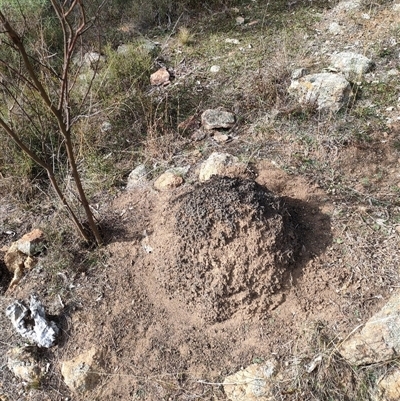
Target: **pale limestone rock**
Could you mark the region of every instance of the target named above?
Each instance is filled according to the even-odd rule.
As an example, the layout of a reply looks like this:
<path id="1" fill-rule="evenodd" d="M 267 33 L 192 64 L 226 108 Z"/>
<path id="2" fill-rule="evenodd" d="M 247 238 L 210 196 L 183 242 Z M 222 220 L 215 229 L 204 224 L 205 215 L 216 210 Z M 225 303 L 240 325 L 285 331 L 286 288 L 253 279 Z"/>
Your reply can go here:
<path id="1" fill-rule="evenodd" d="M 78 54 L 72 59 L 72 63 L 80 67 L 86 67 L 89 69 L 96 70 L 97 67 L 105 62 L 106 58 L 102 55 L 100 53 L 93 51 L 92 51 L 85 53 L 82 57 L 82 54 Z"/>
<path id="2" fill-rule="evenodd" d="M 342 355 L 350 364 L 359 365 L 385 362 L 397 357 L 400 352 L 400 294 L 395 294 L 381 310 L 370 319 L 366 323 L 361 331 L 354 334 L 340 346 L 339 351 Z"/>
<path id="3" fill-rule="evenodd" d="M 98 383 L 100 378 L 99 373 L 99 369 L 101 368 L 102 358 L 101 352 L 94 347 L 89 350 L 79 355 L 71 360 L 62 362 L 61 367 L 61 372 L 66 384 L 72 392 L 83 393 L 89 391 L 95 388 Z"/>
<path id="4" fill-rule="evenodd" d="M 213 135 L 213 139 L 218 143 L 224 143 L 231 139 L 232 138 L 228 135 L 217 132 Z"/>
<path id="5" fill-rule="evenodd" d="M 373 66 L 373 61 L 363 55 L 351 52 L 341 52 L 331 56 L 331 62 L 333 67 L 343 73 L 347 80 L 354 82 L 362 81 L 365 74 L 370 71 Z"/>
<path id="6" fill-rule="evenodd" d="M 271 401 L 275 400 L 272 391 L 272 378 L 277 373 L 278 365 L 274 359 L 260 365 L 258 364 L 254 364 L 249 366 L 245 369 L 227 377 L 223 383 L 225 393 L 228 399 L 232 401 Z"/>
<path id="7" fill-rule="evenodd" d="M 384 401 L 398 401 L 400 398 L 400 370 L 398 369 L 386 375 L 382 380 L 378 381 L 379 400 Z"/>
<path id="8" fill-rule="evenodd" d="M 25 254 L 18 250 L 18 244 L 19 243 L 15 242 L 11 244 L 4 257 L 4 262 L 7 268 L 11 273 L 15 273 L 15 271 L 24 269 L 24 263 L 27 257 Z"/>
<path id="9" fill-rule="evenodd" d="M 208 109 L 203 112 L 201 116 L 201 122 L 203 127 L 208 130 L 223 128 L 230 128 L 234 126 L 236 120 L 234 113 L 227 111 L 215 109 Z"/>
<path id="10" fill-rule="evenodd" d="M 200 141 L 207 137 L 207 133 L 203 130 L 205 129 L 200 129 L 196 131 L 191 135 L 191 140 L 194 141 Z"/>
<path id="11" fill-rule="evenodd" d="M 320 110 L 336 112 L 348 104 L 353 95 L 352 92 L 350 83 L 342 75 L 330 73 L 316 73 L 318 74 L 307 75 L 296 80 L 293 79 L 288 91 L 295 96 L 300 104 L 313 106 L 314 105 Z"/>
<path id="12" fill-rule="evenodd" d="M 220 70 L 222 68 L 218 65 L 214 65 L 210 67 L 210 72 L 213 73 L 218 73 Z"/>
<path id="13" fill-rule="evenodd" d="M 335 22 L 333 22 L 329 25 L 328 29 L 330 33 L 334 35 L 338 35 L 342 33 L 342 28 L 341 28 L 339 23 Z"/>
<path id="14" fill-rule="evenodd" d="M 25 347 L 17 347 L 12 349 L 7 352 L 7 364 L 8 368 L 12 371 L 15 376 L 21 379 L 29 384 L 34 384 L 38 385 L 40 382 L 42 374 L 41 368 L 35 355 L 36 347 L 27 346 Z"/>
<path id="15" fill-rule="evenodd" d="M 144 164 L 140 164 L 133 170 L 131 172 L 128 177 L 126 189 L 131 190 L 141 186 L 145 185 L 148 181 L 147 177 L 148 173 L 146 166 Z"/>
<path id="16" fill-rule="evenodd" d="M 11 289 L 15 287 L 20 281 L 24 275 L 26 270 L 30 269 L 34 266 L 36 261 L 32 256 L 35 255 L 43 250 L 45 244 L 43 231 L 36 229 L 29 233 L 26 234 L 17 241 L 11 244 L 4 257 L 4 262 L 8 270 L 14 275 L 9 287 Z"/>
<path id="17" fill-rule="evenodd" d="M 303 68 L 299 68 L 293 71 L 291 76 L 292 80 L 296 80 L 301 78 L 306 75 L 307 75 L 307 69 Z"/>
<path id="18" fill-rule="evenodd" d="M 85 63 L 88 65 L 92 65 L 94 63 L 104 62 L 106 58 L 99 53 L 97 52 L 88 52 L 86 53 L 85 53 L 83 58 Z"/>
<path id="19" fill-rule="evenodd" d="M 167 69 L 164 67 L 158 70 L 152 74 L 151 73 L 150 80 L 151 85 L 155 86 L 168 85 L 170 82 L 170 74 Z"/>
<path id="20" fill-rule="evenodd" d="M 171 171 L 165 171 L 154 183 L 154 187 L 160 191 L 173 189 L 179 187 L 183 182 L 183 177 Z"/>
<path id="21" fill-rule="evenodd" d="M 233 44 L 237 45 L 241 42 L 237 39 L 227 38 L 226 40 L 225 38 L 225 43 Z"/>
<path id="22" fill-rule="evenodd" d="M 18 246 L 18 250 L 28 256 L 33 256 L 39 253 L 43 250 L 44 244 L 44 233 L 38 229 L 34 229 L 34 230 L 26 234 L 17 241 Z"/>
<path id="23" fill-rule="evenodd" d="M 238 158 L 231 155 L 227 153 L 221 153 L 215 152 L 210 155 L 208 159 L 203 162 L 200 168 L 199 176 L 199 180 L 204 182 L 210 179 L 214 175 L 221 175 L 219 176 L 226 175 L 229 168 L 238 163 Z"/>
<path id="24" fill-rule="evenodd" d="M 111 123 L 109 121 L 105 121 L 101 124 L 100 128 L 103 133 L 110 131 L 113 128 Z"/>
<path id="25" fill-rule="evenodd" d="M 362 1 L 360 0 L 345 0 L 347 1 L 342 1 L 336 6 L 336 10 L 341 11 L 346 11 L 355 10 L 361 7 L 362 3 Z"/>

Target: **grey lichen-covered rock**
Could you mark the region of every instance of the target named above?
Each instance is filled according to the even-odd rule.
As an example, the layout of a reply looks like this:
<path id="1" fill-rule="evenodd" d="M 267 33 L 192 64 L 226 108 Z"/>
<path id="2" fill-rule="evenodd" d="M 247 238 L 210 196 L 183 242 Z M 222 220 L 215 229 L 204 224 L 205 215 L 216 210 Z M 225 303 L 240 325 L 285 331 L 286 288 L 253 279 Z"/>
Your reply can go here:
<path id="1" fill-rule="evenodd" d="M 373 61 L 363 55 L 351 52 L 341 52 L 331 56 L 331 62 L 333 67 L 337 69 L 343 73 L 347 80 L 354 82 L 362 81 L 364 74 L 370 71 L 373 66 Z"/>
<path id="2" fill-rule="evenodd" d="M 216 109 L 208 109 L 203 112 L 201 116 L 201 122 L 203 127 L 208 130 L 224 128 L 230 128 L 234 126 L 236 119 L 234 113 L 227 111 Z"/>
<path id="3" fill-rule="evenodd" d="M 147 183 L 148 181 L 147 177 L 148 173 L 146 166 L 144 164 L 140 164 L 129 174 L 126 188 L 127 190 L 131 190 L 143 185 Z"/>
<path id="4" fill-rule="evenodd" d="M 300 104 L 311 106 L 316 106 L 320 110 L 336 112 L 342 108 L 347 106 L 353 95 L 350 84 L 343 75 L 331 73 L 316 73 L 318 74 L 307 75 L 299 79 L 293 80 L 289 88 L 289 92 L 294 96 L 295 96 Z"/>
<path id="5" fill-rule="evenodd" d="M 397 357 L 400 352 L 400 294 L 395 294 L 381 310 L 370 319 L 366 323 L 361 331 L 354 334 L 341 345 L 339 351 L 348 362 L 354 365 L 359 365 L 385 362 Z"/>
<path id="6" fill-rule="evenodd" d="M 382 401 L 398 401 L 400 398 L 400 370 L 396 369 L 385 376 L 378 382 L 378 395 L 377 400 Z"/>
<path id="7" fill-rule="evenodd" d="M 221 176 L 228 175 L 229 171 L 234 165 L 238 164 L 238 158 L 227 153 L 214 152 L 210 155 L 208 159 L 203 162 L 200 168 L 199 176 L 199 180 L 203 182 L 208 180 L 214 175 Z"/>
<path id="8" fill-rule="evenodd" d="M 7 352 L 7 364 L 8 368 L 12 371 L 15 376 L 21 379 L 31 385 L 39 385 L 42 375 L 42 371 L 36 356 L 37 347 L 27 346 L 25 347 L 17 347 L 12 349 Z"/>
<path id="9" fill-rule="evenodd" d="M 102 355 L 100 351 L 94 347 L 89 350 L 79 355 L 71 360 L 62 362 L 61 368 L 61 372 L 65 382 L 72 392 L 83 393 L 94 389 L 100 380 L 99 369 L 101 369 L 102 359 Z"/>
<path id="10" fill-rule="evenodd" d="M 273 381 L 272 380 L 273 376 L 277 373 L 278 365 L 274 359 L 262 364 L 254 364 L 249 366 L 245 369 L 227 377 L 223 383 L 225 393 L 228 399 L 232 401 L 270 401 L 275 400 L 272 390 Z"/>

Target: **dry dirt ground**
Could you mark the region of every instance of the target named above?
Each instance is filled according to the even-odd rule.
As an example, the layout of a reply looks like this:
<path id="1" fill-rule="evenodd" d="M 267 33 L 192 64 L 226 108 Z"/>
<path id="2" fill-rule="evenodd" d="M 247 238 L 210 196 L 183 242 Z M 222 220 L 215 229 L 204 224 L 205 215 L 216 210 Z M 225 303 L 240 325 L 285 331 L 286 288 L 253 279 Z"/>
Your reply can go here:
<path id="1" fill-rule="evenodd" d="M 33 290 L 54 303 L 47 305 L 62 328 L 63 334 L 58 346 L 43 353 L 42 358 L 49 363 L 49 373 L 42 390 L 31 391 L 29 396 L 15 399 L 63 399 L 68 392 L 60 377 L 60 361 L 70 358 L 94 345 L 105 351 L 101 385 L 86 398 L 103 400 L 224 399 L 221 383 L 224 377 L 253 362 L 258 362 L 274 357 L 284 364 L 296 366 L 311 360 L 321 350 L 310 348 L 310 342 L 325 325 L 336 338 L 343 338 L 357 325 L 379 309 L 391 288 L 382 282 L 384 276 L 371 274 L 368 264 L 363 275 L 364 258 L 380 258 L 378 249 L 371 244 L 367 249 L 347 249 L 345 245 L 351 219 L 368 220 L 368 210 L 358 210 L 343 216 L 325 191 L 301 177 L 288 175 L 265 160 L 254 166 L 252 173 L 260 187 L 249 181 L 228 181 L 228 186 L 214 180 L 206 192 L 189 185 L 175 192 L 159 193 L 150 186 L 137 191 L 123 193 L 109 205 L 109 244 L 99 254 L 94 267 L 82 273 L 65 272 L 59 276 L 62 284 L 71 289 L 65 297 L 48 294 L 42 273 L 28 277 L 14 293 L 6 293 L 2 300 L 3 307 L 14 298 L 26 299 Z M 277 389 L 280 399 L 309 399 L 310 395 L 290 380 Z M 19 338 L 8 329 L 1 346 L 19 343 Z M 18 385 L 4 369 L 3 384 L 5 388 Z M 384 245 L 384 252 L 397 245 L 397 234 L 393 234 Z M 196 211 L 190 223 L 181 214 Z M 351 168 L 357 168 L 358 164 L 355 156 Z M 372 227 L 371 232 L 370 240 L 377 239 Z M 276 197 L 267 192 L 263 188 L 273 191 Z"/>

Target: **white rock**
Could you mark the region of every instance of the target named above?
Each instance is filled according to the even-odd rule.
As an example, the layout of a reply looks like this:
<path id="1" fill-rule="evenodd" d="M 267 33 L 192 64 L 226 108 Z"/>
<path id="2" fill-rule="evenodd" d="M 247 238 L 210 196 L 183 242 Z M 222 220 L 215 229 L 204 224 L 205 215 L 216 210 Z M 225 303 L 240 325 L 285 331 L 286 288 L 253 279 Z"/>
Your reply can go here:
<path id="1" fill-rule="evenodd" d="M 241 42 L 237 39 L 235 39 L 227 38 L 226 40 L 225 38 L 225 43 L 233 44 L 237 45 Z"/>
<path id="2" fill-rule="evenodd" d="M 112 126 L 110 122 L 108 121 L 104 121 L 101 125 L 100 129 L 101 129 L 102 132 L 107 132 L 111 130 L 112 128 Z"/>
<path id="3" fill-rule="evenodd" d="M 118 54 L 126 54 L 130 51 L 131 47 L 131 45 L 127 44 L 122 44 L 118 46 L 117 51 Z"/>
<path id="4" fill-rule="evenodd" d="M 338 23 L 337 22 L 333 22 L 329 25 L 328 29 L 330 33 L 334 35 L 338 35 L 342 33 L 342 29 Z"/>
<path id="5" fill-rule="evenodd" d="M 395 5 L 394 3 L 392 7 L 393 11 L 397 12 L 400 11 L 400 3 L 396 3 Z"/>
<path id="6" fill-rule="evenodd" d="M 354 334 L 341 345 L 339 351 L 342 355 L 350 364 L 357 365 L 379 363 L 392 360 L 400 353 L 400 294 L 397 292 L 379 312 L 369 319 L 360 332 Z"/>
<path id="7" fill-rule="evenodd" d="M 307 75 L 307 69 L 303 68 L 300 68 L 293 71 L 291 76 L 292 80 L 296 80 L 301 78 L 306 75 Z"/>
<path id="8" fill-rule="evenodd" d="M 227 169 L 237 163 L 238 163 L 238 158 L 231 155 L 227 153 L 221 153 L 215 152 L 210 155 L 208 159 L 203 162 L 200 168 L 199 176 L 199 180 L 204 182 L 210 179 L 214 175 L 226 175 Z"/>
<path id="9" fill-rule="evenodd" d="M 212 67 L 211 65 L 210 72 L 212 73 L 216 73 L 220 71 L 221 67 L 218 65 L 213 65 Z"/>
<path id="10" fill-rule="evenodd" d="M 364 75 L 365 74 L 370 71 L 373 66 L 373 61 L 363 55 L 351 52 L 341 52 L 331 56 L 331 63 L 333 67 L 343 73 L 347 80 L 354 82 L 361 81 Z"/>
<path id="11" fill-rule="evenodd" d="M 278 365 L 274 359 L 261 364 L 254 364 L 249 366 L 245 369 L 238 372 L 225 378 L 223 385 L 225 393 L 228 399 L 232 401 L 272 401 L 275 399 L 273 395 L 272 388 L 273 384 L 272 380 L 273 376 L 277 373 Z"/>
<path id="12" fill-rule="evenodd" d="M 354 10 L 360 8 L 362 4 L 361 1 L 362 0 L 345 0 L 347 1 L 342 1 L 336 6 L 336 10 L 340 11 L 344 10 L 345 11 Z"/>
<path id="13" fill-rule="evenodd" d="M 203 112 L 201 116 L 201 122 L 203 127 L 207 130 L 217 129 L 222 128 L 229 128 L 233 127 L 236 121 L 235 114 L 231 112 L 217 109 L 208 109 Z"/>
<path id="14" fill-rule="evenodd" d="M 127 190 L 131 190 L 141 186 L 145 185 L 148 181 L 147 177 L 148 173 L 146 166 L 144 164 L 140 164 L 129 174 L 126 188 Z"/>
<path id="15" fill-rule="evenodd" d="M 388 76 L 395 76 L 399 75 L 399 71 L 396 69 L 390 69 L 387 73 Z"/>
<path id="16" fill-rule="evenodd" d="M 288 90 L 296 97 L 300 104 L 309 105 L 316 105 L 319 110 L 327 110 L 335 112 L 348 104 L 352 96 L 351 85 L 342 75 L 330 73 L 319 73 L 317 74 L 307 75 L 297 80 L 293 80 Z"/>

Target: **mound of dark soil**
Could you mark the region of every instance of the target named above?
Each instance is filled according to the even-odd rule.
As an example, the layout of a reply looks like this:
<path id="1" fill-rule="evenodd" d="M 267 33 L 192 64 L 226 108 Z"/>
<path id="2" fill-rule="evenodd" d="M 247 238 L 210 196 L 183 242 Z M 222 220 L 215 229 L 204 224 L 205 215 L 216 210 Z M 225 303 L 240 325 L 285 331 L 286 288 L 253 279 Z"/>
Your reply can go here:
<path id="1" fill-rule="evenodd" d="M 236 311 L 245 309 L 249 313 L 267 311 L 272 302 L 271 296 L 280 289 L 283 276 L 297 249 L 297 240 L 290 217 L 280 199 L 268 190 L 253 181 L 223 177 L 215 177 L 210 180 L 186 192 L 171 200 L 164 210 L 162 222 L 156 225 L 152 238 L 157 238 L 157 246 L 153 255 L 158 261 L 158 278 L 170 296 L 177 297 L 195 309 L 209 322 L 223 321 L 231 317 Z"/>

